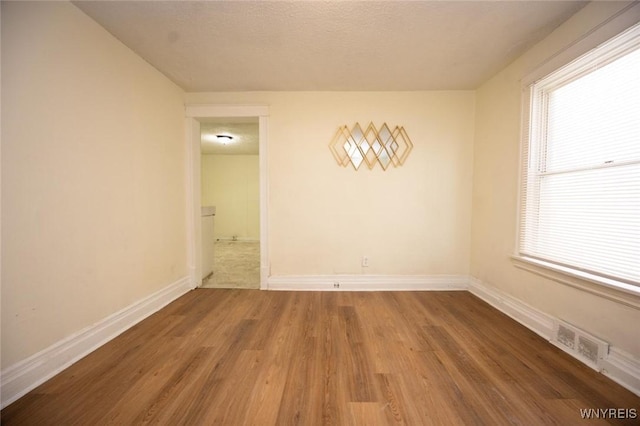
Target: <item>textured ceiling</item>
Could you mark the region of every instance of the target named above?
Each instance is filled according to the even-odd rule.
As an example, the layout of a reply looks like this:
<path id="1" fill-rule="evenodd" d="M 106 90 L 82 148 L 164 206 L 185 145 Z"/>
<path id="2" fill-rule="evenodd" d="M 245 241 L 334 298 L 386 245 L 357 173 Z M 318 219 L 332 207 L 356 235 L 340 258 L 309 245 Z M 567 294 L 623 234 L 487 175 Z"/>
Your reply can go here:
<path id="1" fill-rule="evenodd" d="M 186 91 L 317 90 L 425 90 L 474 89 L 584 6 L 586 2 L 558 1 L 190 1 L 79 1 L 74 4 Z"/>
<path id="2" fill-rule="evenodd" d="M 201 154 L 228 155 L 257 155 L 259 151 L 258 124 L 257 118 L 210 118 L 200 122 L 201 130 Z M 232 141 L 225 144 L 215 141 L 210 141 L 211 137 L 219 134 L 228 135 L 233 137 Z"/>

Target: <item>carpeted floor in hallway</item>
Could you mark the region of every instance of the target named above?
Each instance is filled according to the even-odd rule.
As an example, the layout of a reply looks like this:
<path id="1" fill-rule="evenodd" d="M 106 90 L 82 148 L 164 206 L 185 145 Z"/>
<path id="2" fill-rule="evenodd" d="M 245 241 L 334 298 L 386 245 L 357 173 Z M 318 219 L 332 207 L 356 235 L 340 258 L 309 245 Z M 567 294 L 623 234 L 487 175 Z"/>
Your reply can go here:
<path id="1" fill-rule="evenodd" d="M 216 241 L 214 251 L 214 256 L 213 275 L 207 279 L 202 286 L 204 288 L 249 288 L 256 289 L 260 287 L 260 245 L 259 241 Z"/>

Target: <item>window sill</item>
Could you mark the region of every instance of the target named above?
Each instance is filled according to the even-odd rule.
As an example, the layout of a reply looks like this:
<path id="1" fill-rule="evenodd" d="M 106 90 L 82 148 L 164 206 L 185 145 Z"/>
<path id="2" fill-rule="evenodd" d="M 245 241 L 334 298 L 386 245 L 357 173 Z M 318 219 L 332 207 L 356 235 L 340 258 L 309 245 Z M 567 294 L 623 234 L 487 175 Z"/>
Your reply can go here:
<path id="1" fill-rule="evenodd" d="M 603 278 L 592 274 L 570 268 L 557 265 L 524 256 L 512 255 L 511 258 L 515 267 L 572 287 L 594 294 L 625 305 L 640 309 L 640 287 L 610 279 Z"/>

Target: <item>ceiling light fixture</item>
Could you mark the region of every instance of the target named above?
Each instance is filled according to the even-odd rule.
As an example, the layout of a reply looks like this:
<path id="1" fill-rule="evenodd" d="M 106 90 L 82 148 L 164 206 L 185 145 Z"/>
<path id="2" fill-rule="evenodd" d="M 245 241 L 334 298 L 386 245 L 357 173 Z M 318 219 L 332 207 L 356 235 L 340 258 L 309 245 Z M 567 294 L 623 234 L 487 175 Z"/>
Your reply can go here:
<path id="1" fill-rule="evenodd" d="M 218 142 L 223 144 L 224 145 L 233 142 L 233 136 L 229 135 L 221 134 L 217 134 L 216 137 Z"/>

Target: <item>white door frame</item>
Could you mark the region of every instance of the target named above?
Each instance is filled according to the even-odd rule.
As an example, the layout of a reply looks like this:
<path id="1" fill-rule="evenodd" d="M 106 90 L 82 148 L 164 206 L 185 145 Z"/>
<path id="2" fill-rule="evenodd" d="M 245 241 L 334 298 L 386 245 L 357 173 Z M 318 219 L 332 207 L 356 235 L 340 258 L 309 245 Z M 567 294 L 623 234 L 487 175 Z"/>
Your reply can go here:
<path id="1" fill-rule="evenodd" d="M 193 288 L 201 286 L 202 257 L 201 236 L 201 157 L 200 134 L 200 119 L 212 118 L 257 117 L 259 121 L 259 163 L 260 199 L 260 289 L 267 289 L 267 282 L 269 273 L 268 246 L 268 181 L 267 144 L 269 107 L 264 105 L 227 105 L 205 104 L 188 104 L 185 106 L 187 153 L 187 241 L 188 245 L 187 258 L 190 280 Z"/>

